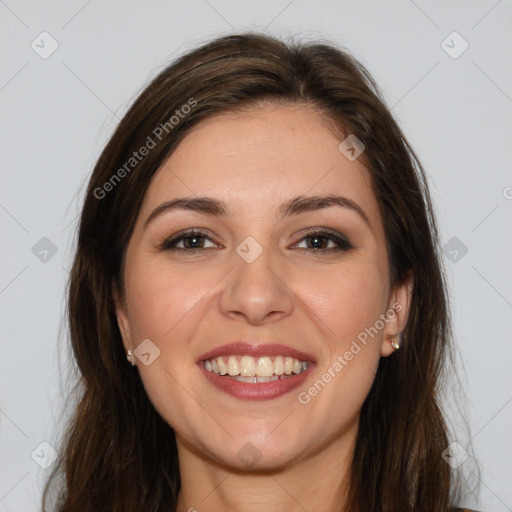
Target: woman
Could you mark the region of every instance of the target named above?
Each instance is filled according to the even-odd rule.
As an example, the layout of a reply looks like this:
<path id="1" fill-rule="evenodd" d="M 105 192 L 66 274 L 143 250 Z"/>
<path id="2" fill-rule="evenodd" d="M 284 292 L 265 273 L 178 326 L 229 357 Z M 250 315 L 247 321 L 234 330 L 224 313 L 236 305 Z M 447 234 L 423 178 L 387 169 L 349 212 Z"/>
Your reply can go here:
<path id="1" fill-rule="evenodd" d="M 448 306 L 431 203 L 423 169 L 382 100 L 369 73 L 349 55 L 330 44 L 286 44 L 270 36 L 250 33 L 219 38 L 188 53 L 160 73 L 143 91 L 118 126 L 98 160 L 87 189 L 69 287 L 69 318 L 72 347 L 80 374 L 79 398 L 66 435 L 60 465 L 53 477 L 65 476 L 54 510 L 62 511 L 340 511 L 453 511 L 457 504 L 456 480 L 442 455 L 450 443 L 436 393 L 451 343 Z M 50 481 L 44 499 L 50 499 Z"/>

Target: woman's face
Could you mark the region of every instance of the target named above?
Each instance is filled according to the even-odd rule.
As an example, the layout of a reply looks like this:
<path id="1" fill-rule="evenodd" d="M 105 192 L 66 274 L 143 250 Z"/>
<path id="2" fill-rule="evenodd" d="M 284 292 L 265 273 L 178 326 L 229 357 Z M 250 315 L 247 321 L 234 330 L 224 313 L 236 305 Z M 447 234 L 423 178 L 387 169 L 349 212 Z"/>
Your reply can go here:
<path id="1" fill-rule="evenodd" d="M 232 468 L 275 468 L 332 452 L 334 447 L 354 443 L 360 408 L 371 387 L 380 359 L 394 352 L 385 335 L 403 331 L 409 301 L 405 285 L 391 290 L 383 225 L 368 173 L 358 158 L 352 161 L 338 147 L 341 141 L 315 111 L 304 106 L 271 106 L 252 110 L 249 114 L 216 116 L 200 123 L 181 143 L 151 181 L 126 252 L 125 279 L 125 301 L 116 300 L 118 320 L 125 348 L 136 352 L 133 358 L 149 397 L 162 417 L 174 428 L 181 456 L 185 451 Z M 189 234 L 179 238 L 184 230 L 200 230 L 201 234 Z M 164 204 L 180 198 L 185 201 L 172 207 Z M 338 201 L 307 200 L 339 196 Z"/>

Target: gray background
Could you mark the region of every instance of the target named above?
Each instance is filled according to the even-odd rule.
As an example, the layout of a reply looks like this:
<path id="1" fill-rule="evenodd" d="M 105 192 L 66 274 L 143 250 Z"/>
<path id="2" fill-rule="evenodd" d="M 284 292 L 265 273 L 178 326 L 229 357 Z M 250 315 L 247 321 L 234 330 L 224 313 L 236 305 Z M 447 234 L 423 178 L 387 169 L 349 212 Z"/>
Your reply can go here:
<path id="1" fill-rule="evenodd" d="M 241 29 L 264 29 L 279 35 L 299 34 L 308 39 L 324 38 L 343 44 L 370 69 L 429 174 L 441 230 L 453 303 L 453 322 L 460 359 L 474 451 L 481 464 L 480 499 L 470 495 L 466 503 L 487 512 L 512 511 L 512 380 L 510 366 L 512 359 L 512 273 L 511 269 L 512 195 L 511 149 L 512 131 L 512 4 L 511 0 L 451 1 L 401 0 L 380 2 L 283 0 L 252 2 L 229 0 L 192 0 L 188 2 L 71 0 L 67 2 L 0 0 L 0 85 L 1 155 L 0 222 L 2 237 L 0 273 L 1 342 L 0 373 L 0 512 L 38 511 L 42 484 L 50 469 L 41 469 L 52 461 L 52 448 L 43 442 L 55 445 L 61 423 L 61 408 L 68 385 L 61 367 L 66 361 L 65 328 L 60 335 L 64 288 L 70 265 L 74 232 L 84 184 L 109 134 L 147 80 L 172 59 L 207 38 Z M 473 453 L 463 464 L 469 474 L 474 471 Z M 48 56 L 52 44 L 59 44 L 55 52 Z M 469 439 L 459 441 L 467 448 Z"/>

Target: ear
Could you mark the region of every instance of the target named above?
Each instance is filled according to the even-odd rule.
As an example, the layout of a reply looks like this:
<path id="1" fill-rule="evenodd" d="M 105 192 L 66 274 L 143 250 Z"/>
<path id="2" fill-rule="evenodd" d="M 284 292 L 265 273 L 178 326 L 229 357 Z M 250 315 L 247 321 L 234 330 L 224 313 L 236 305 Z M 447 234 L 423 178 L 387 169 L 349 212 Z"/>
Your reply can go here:
<path id="1" fill-rule="evenodd" d="M 390 293 L 388 304 L 388 308 L 385 315 L 389 319 L 385 326 L 381 349 L 381 356 L 386 357 L 392 354 L 396 349 L 392 347 L 391 342 L 387 337 L 389 335 L 395 335 L 399 346 L 402 341 L 402 334 L 406 325 L 409 313 L 413 287 L 414 286 L 412 272 L 410 272 L 404 282 L 395 286 Z"/>
<path id="2" fill-rule="evenodd" d="M 113 281 L 112 286 L 112 296 L 114 301 L 117 320 L 118 325 L 122 339 L 125 350 L 133 350 L 133 346 L 126 305 L 124 298 L 121 295 L 116 285 Z"/>

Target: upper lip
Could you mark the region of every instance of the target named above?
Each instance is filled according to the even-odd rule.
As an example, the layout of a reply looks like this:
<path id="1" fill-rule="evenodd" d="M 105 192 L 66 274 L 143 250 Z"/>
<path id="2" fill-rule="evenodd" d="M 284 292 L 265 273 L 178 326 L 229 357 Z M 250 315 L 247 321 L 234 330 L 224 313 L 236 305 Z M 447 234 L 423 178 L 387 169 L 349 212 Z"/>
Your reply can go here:
<path id="1" fill-rule="evenodd" d="M 237 341 L 216 347 L 199 356 L 198 362 L 221 356 L 232 355 L 246 355 L 254 357 L 273 356 L 287 356 L 296 358 L 302 361 L 307 361 L 316 362 L 312 355 L 282 344 L 261 342 L 256 343 L 252 343 L 241 341 Z"/>

